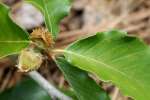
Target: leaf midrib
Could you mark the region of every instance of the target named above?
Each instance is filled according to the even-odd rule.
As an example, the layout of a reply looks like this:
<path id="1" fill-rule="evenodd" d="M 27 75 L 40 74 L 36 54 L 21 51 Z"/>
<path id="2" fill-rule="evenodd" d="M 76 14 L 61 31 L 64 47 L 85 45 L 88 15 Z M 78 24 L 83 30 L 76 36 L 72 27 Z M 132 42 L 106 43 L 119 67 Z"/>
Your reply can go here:
<path id="1" fill-rule="evenodd" d="M 50 32 L 54 33 L 53 32 L 52 23 L 50 19 L 51 19 L 51 15 L 48 13 L 48 9 L 44 1 L 45 0 L 42 0 L 44 5 L 46 15 L 48 16 L 48 21 L 50 25 L 51 29 L 50 27 Z M 45 18 L 45 20 L 46 20 L 46 19 Z"/>

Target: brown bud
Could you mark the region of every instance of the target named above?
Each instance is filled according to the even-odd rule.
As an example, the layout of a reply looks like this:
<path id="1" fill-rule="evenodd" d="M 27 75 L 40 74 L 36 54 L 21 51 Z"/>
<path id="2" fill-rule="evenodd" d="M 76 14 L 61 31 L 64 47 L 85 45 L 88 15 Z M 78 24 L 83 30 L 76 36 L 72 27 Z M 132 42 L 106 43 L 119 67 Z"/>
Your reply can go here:
<path id="1" fill-rule="evenodd" d="M 41 28 L 34 29 L 30 36 L 31 40 L 38 44 L 38 46 L 43 47 L 41 48 L 45 48 L 52 47 L 54 43 L 51 33 L 48 32 L 48 30 L 41 27 Z"/>

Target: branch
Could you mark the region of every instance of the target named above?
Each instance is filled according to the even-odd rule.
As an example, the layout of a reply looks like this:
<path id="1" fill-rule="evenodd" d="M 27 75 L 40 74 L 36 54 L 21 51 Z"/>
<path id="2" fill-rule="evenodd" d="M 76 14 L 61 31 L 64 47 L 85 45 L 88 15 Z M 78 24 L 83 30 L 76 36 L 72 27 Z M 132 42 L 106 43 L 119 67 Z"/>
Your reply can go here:
<path id="1" fill-rule="evenodd" d="M 33 79 L 43 88 L 48 92 L 50 96 L 55 97 L 53 98 L 57 97 L 61 100 L 73 100 L 71 98 L 62 93 L 51 84 L 45 79 L 36 71 L 32 71 L 34 72 L 29 72 L 29 74 L 28 75 Z"/>

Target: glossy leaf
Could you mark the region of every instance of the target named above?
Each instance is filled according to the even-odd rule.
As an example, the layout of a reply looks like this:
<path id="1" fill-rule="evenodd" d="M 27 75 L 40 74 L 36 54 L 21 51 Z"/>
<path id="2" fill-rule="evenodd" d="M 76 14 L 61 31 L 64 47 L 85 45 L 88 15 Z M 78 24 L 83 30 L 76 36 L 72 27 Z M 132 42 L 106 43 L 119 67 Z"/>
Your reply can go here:
<path id="1" fill-rule="evenodd" d="M 40 87 L 35 81 L 29 78 L 27 79 L 26 79 L 21 82 L 16 85 L 18 86 L 16 86 L 11 89 L 7 90 L 0 94 L 0 100 L 51 100 L 51 99 L 47 92 Z"/>
<path id="2" fill-rule="evenodd" d="M 135 99 L 138 100 L 150 100 L 149 89 L 150 91 L 150 47 L 145 44 L 139 39 L 135 37 L 131 36 L 128 36 L 125 32 L 114 30 L 106 32 L 98 33 L 95 35 L 78 41 L 73 44 L 65 50 L 65 55 L 67 60 L 72 64 L 84 70 L 91 72 L 95 74 L 101 79 L 105 81 L 110 81 L 119 87 L 124 94 L 124 95 L 131 96 Z"/>
<path id="3" fill-rule="evenodd" d="M 27 33 L 14 23 L 10 18 L 8 12 L 9 14 L 9 8 L 4 5 L 0 3 L 0 58 L 4 56 L 10 55 L 11 54 L 18 53 L 24 48 L 28 45 L 29 42 Z"/>
<path id="4" fill-rule="evenodd" d="M 66 78 L 72 87 L 75 91 L 75 94 L 76 92 L 78 98 L 80 99 L 78 100 L 109 100 L 109 98 L 104 90 L 99 87 L 94 80 L 91 79 L 86 72 L 69 64 L 64 58 L 57 58 L 57 61 L 56 61 L 59 67 L 64 74 Z"/>
<path id="5" fill-rule="evenodd" d="M 62 19 L 69 13 L 70 7 L 70 0 L 25 0 L 28 2 L 34 5 L 41 10 L 44 15 L 45 18 L 45 22 L 48 29 L 52 34 L 55 39 L 59 31 L 59 24 Z"/>

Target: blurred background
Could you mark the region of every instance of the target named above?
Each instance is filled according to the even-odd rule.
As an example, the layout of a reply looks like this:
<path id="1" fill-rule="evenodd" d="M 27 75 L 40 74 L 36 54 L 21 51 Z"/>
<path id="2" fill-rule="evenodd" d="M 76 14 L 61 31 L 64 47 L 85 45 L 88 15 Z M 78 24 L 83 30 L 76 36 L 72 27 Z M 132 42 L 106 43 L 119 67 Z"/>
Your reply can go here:
<path id="1" fill-rule="evenodd" d="M 60 29 L 61 31 L 59 36 L 56 42 L 56 48 L 63 48 L 74 41 L 82 37 L 88 36 L 100 31 L 103 31 L 108 30 L 114 28 L 121 29 L 128 32 L 129 34 L 138 36 L 139 38 L 143 39 L 146 43 L 150 43 L 150 0 L 73 0 L 72 7 L 70 14 L 65 18 L 64 18 L 60 24 Z M 0 2 L 4 2 L 6 4 L 11 7 L 11 16 L 13 20 L 23 28 L 29 30 L 27 31 L 32 32 L 33 29 L 37 27 L 44 26 L 44 20 L 42 14 L 35 8 L 32 5 L 24 3 L 23 0 L 0 0 Z M 8 57 L 0 61 L 0 92 L 5 91 L 5 90 L 14 86 L 26 76 L 26 73 L 21 73 L 17 71 L 16 67 L 13 67 L 16 65 L 16 61 L 14 56 L 12 57 Z M 41 68 L 38 70 L 45 78 L 56 86 L 60 88 L 68 89 L 69 87 L 62 74 L 56 66 L 54 62 L 51 59 L 44 61 Z M 102 85 L 105 90 L 109 93 L 112 99 L 113 100 L 131 100 L 131 98 L 123 96 L 117 87 L 116 87 L 109 83 L 105 83 L 100 81 L 94 76 L 92 76 L 97 82 L 98 84 Z"/>

